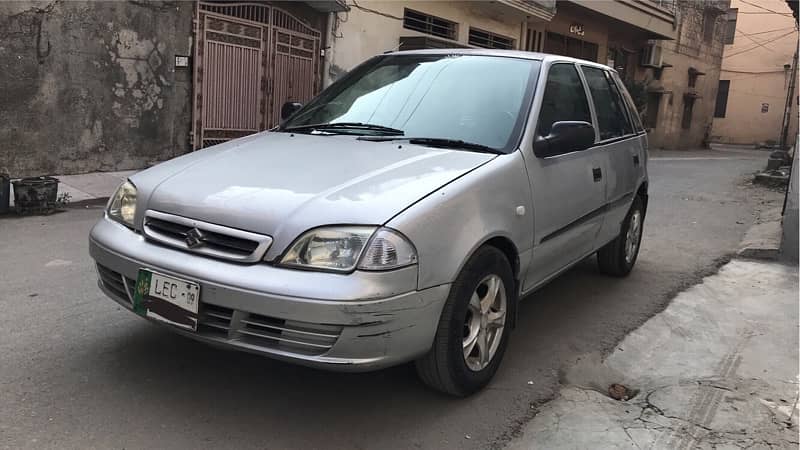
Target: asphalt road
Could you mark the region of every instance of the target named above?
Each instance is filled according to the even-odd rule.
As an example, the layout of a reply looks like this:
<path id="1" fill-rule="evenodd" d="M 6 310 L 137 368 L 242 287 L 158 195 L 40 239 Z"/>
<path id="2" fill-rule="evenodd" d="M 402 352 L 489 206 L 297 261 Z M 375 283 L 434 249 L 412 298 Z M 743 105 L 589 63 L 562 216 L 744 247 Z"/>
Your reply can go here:
<path id="1" fill-rule="evenodd" d="M 598 275 L 593 260 L 587 260 L 522 303 L 519 323 L 497 377 L 487 390 L 467 399 L 452 399 L 423 388 L 408 366 L 367 374 L 338 374 L 298 367 L 252 355 L 216 349 L 167 332 L 132 315 L 104 297 L 96 286 L 94 269 L 87 252 L 87 232 L 100 215 L 101 209 L 74 209 L 50 217 L 0 218 L 0 448 L 297 448 L 484 448 L 502 445 L 558 388 L 558 370 L 588 352 L 608 353 L 629 332 L 666 306 L 671 296 L 713 270 L 734 251 L 758 208 L 780 205 L 779 195 L 749 186 L 746 177 L 766 163 L 767 152 L 721 152 L 655 154 L 651 162 L 651 198 L 640 259 L 630 278 L 614 279 Z"/>

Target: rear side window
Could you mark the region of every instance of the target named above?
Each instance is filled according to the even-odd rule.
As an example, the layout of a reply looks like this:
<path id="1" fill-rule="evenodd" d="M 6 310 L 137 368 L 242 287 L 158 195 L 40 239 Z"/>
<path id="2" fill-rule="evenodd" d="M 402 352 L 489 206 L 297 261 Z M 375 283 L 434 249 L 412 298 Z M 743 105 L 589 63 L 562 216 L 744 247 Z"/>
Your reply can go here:
<path id="1" fill-rule="evenodd" d="M 553 123 L 560 121 L 583 121 L 591 123 L 591 117 L 584 88 L 576 68 L 573 64 L 562 63 L 551 66 L 548 76 L 539 117 L 538 132 L 540 136 L 548 136 Z"/>
<path id="2" fill-rule="evenodd" d="M 635 132 L 639 133 L 644 131 L 644 129 L 638 109 L 633 99 L 630 94 L 626 89 L 624 84 L 617 73 L 611 72 L 612 78 L 616 83 L 616 85 L 622 95 L 622 97 L 628 108 L 629 118 L 632 123 Z"/>
<path id="3" fill-rule="evenodd" d="M 633 133 L 632 127 L 628 119 L 623 101 L 616 87 L 605 70 L 589 67 L 583 67 L 583 69 L 595 108 L 601 141 L 618 137 Z"/>

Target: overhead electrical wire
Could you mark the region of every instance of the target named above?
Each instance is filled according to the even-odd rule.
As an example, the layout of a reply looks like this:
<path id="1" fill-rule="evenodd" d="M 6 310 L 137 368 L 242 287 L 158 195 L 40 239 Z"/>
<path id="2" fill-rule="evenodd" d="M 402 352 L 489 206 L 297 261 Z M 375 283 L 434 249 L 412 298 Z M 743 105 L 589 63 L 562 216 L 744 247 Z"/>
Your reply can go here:
<path id="1" fill-rule="evenodd" d="M 795 30 L 789 32 L 779 36 L 772 38 L 761 43 L 762 46 L 771 43 L 788 36 L 795 34 Z M 728 58 L 748 52 L 755 49 L 759 48 L 759 46 L 754 46 L 747 49 L 742 50 L 728 55 L 724 55 L 722 59 Z"/>

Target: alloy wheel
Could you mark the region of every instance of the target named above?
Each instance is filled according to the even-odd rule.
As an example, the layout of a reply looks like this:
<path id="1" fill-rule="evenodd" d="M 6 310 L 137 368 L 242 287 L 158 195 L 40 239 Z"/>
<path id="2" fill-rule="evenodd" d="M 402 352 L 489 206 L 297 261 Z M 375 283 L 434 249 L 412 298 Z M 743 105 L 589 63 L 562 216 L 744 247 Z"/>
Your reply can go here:
<path id="1" fill-rule="evenodd" d="M 641 214 L 640 210 L 635 210 L 630 218 L 628 229 L 626 234 L 625 247 L 625 258 L 627 263 L 630 264 L 636 256 L 640 240 L 641 231 L 642 227 Z"/>
<path id="2" fill-rule="evenodd" d="M 468 368 L 473 371 L 480 371 L 490 364 L 501 342 L 506 320 L 507 304 L 506 291 L 501 277 L 492 273 L 479 282 L 470 299 L 464 324 L 463 339 L 462 345 L 464 359 Z"/>

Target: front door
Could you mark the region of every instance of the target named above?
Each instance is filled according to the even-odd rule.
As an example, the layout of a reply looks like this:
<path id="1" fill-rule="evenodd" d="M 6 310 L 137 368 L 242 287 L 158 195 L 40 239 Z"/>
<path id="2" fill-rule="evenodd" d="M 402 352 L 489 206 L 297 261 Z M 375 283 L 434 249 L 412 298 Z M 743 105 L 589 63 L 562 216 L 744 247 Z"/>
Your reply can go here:
<path id="1" fill-rule="evenodd" d="M 605 186 L 605 162 L 602 150 L 594 147 L 583 151 L 566 151 L 562 154 L 545 158 L 537 158 L 531 149 L 524 149 L 532 191 L 534 210 L 534 244 L 532 260 L 522 290 L 527 291 L 546 281 L 569 265 L 584 257 L 593 250 L 596 236 L 604 220 Z M 592 123 L 588 99 L 576 66 L 571 63 L 556 63 L 549 67 L 546 86 L 538 118 L 537 132 L 538 136 L 547 136 L 553 123 L 560 121 L 583 121 Z"/>

